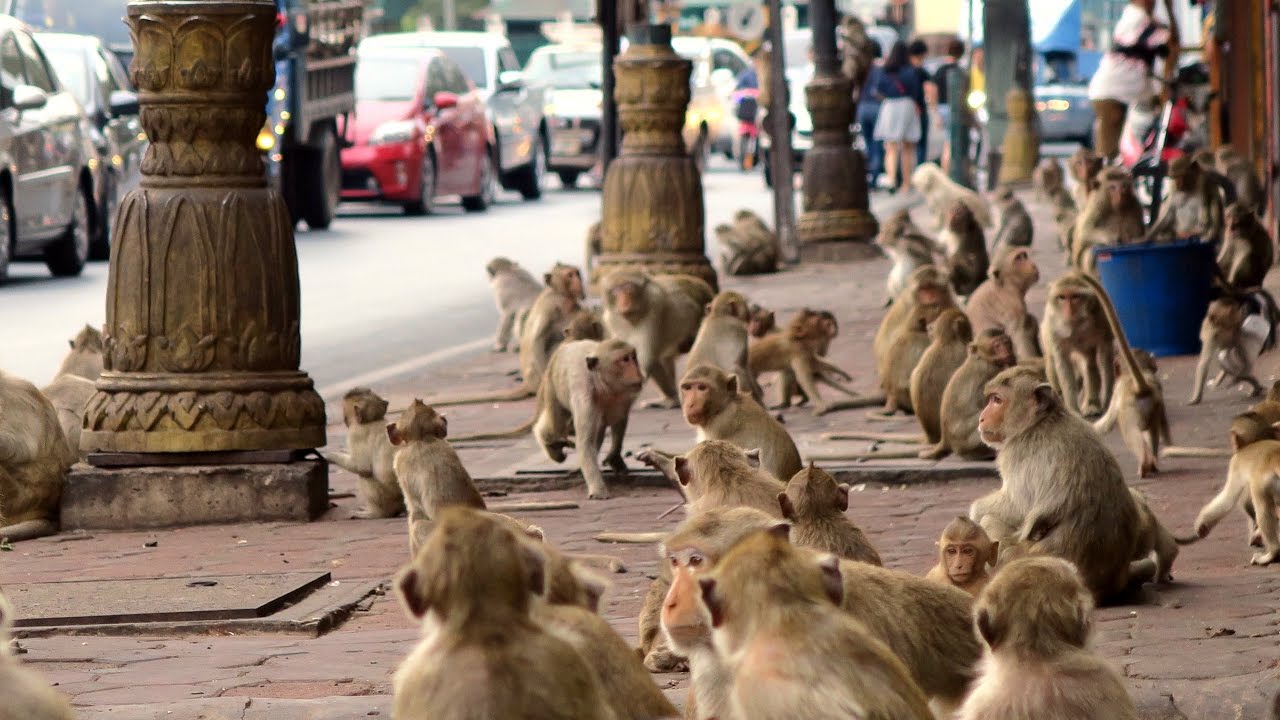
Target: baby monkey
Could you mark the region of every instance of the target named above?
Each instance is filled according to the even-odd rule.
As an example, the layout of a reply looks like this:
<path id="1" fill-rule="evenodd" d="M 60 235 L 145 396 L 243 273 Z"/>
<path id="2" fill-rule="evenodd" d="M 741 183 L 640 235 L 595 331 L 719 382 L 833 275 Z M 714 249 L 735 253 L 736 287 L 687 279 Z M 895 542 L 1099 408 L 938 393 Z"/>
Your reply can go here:
<path id="1" fill-rule="evenodd" d="M 997 561 L 999 543 L 990 539 L 985 530 L 975 522 L 964 516 L 958 516 L 944 528 L 938 543 L 938 563 L 925 575 L 926 579 L 953 586 L 976 597 L 986 586 L 990 579 L 987 570 L 988 566 L 994 568 Z"/>

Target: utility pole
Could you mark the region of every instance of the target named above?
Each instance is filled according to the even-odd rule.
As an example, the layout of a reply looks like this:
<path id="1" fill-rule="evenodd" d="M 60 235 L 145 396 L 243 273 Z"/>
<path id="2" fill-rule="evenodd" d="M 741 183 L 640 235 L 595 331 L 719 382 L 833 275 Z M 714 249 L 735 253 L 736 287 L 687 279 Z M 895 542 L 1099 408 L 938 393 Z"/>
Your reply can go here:
<path id="1" fill-rule="evenodd" d="M 617 105 L 614 96 L 615 78 L 613 68 L 613 62 L 619 51 L 620 41 L 618 30 L 618 0 L 597 0 L 597 16 L 602 32 L 602 113 L 601 128 L 602 150 L 602 168 L 606 173 L 610 163 L 618 154 Z"/>
<path id="2" fill-rule="evenodd" d="M 769 103 L 765 121 L 769 130 L 771 142 L 769 157 L 773 181 L 775 222 L 784 261 L 789 264 L 799 263 L 799 249 L 795 221 L 794 177 L 789 104 L 789 91 L 786 80 L 782 14 L 780 0 L 767 0 L 769 19 L 767 35 L 771 48 L 769 55 Z"/>

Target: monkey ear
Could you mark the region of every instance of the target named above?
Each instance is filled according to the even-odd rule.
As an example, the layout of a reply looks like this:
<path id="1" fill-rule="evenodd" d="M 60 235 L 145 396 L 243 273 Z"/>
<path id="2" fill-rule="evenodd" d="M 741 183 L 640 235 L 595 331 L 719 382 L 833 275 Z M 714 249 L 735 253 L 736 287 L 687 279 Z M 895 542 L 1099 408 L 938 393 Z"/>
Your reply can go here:
<path id="1" fill-rule="evenodd" d="M 1048 383 L 1040 383 L 1034 390 L 1034 395 L 1040 410 L 1045 410 L 1053 406 L 1057 403 L 1057 397 L 1052 388 Z"/>
<path id="2" fill-rule="evenodd" d="M 420 581 L 417 571 L 411 567 L 401 572 L 396 583 L 396 589 L 402 603 L 412 618 L 421 620 L 431 608 L 429 599 L 421 592 Z"/>
<path id="3" fill-rule="evenodd" d="M 753 448 L 744 451 L 745 458 L 750 466 L 754 468 L 759 468 L 761 463 L 761 448 Z"/>
<path id="4" fill-rule="evenodd" d="M 781 540 L 790 541 L 789 535 L 791 528 L 791 524 L 787 522 L 776 522 L 765 531 Z"/>
<path id="5" fill-rule="evenodd" d="M 691 481 L 691 474 L 688 468 L 688 460 L 683 456 L 676 456 L 674 460 L 677 481 L 683 486 L 688 486 Z"/>
<path id="6" fill-rule="evenodd" d="M 599 575 L 583 567 L 575 562 L 571 567 L 571 572 L 582 588 L 588 609 L 598 613 L 601 602 L 610 585 L 608 581 Z"/>
<path id="7" fill-rule="evenodd" d="M 716 594 L 716 579 L 703 577 L 698 580 L 701 598 L 709 613 L 712 629 L 720 627 L 724 621 L 724 611 L 723 604 Z"/>
<path id="8" fill-rule="evenodd" d="M 544 285 L 551 285 L 553 275 L 550 271 L 544 274 Z"/>
<path id="9" fill-rule="evenodd" d="M 998 561 L 1000 546 L 1000 541 L 996 540 L 991 543 L 987 564 L 994 568 L 996 567 Z"/>
<path id="10" fill-rule="evenodd" d="M 839 558 L 834 555 L 828 555 L 819 562 L 819 567 L 822 573 L 824 591 L 833 604 L 838 606 L 842 603 L 844 595 L 843 581 L 839 565 Z"/>
<path id="11" fill-rule="evenodd" d="M 777 497 L 781 513 L 784 518 L 791 521 L 795 521 L 795 509 L 788 495 L 784 492 L 778 493 Z"/>
<path id="12" fill-rule="evenodd" d="M 593 355 L 591 356 L 587 356 L 585 360 L 587 369 L 590 371 L 594 371 L 598 367 L 599 363 L 599 358 Z"/>
<path id="13" fill-rule="evenodd" d="M 517 542 L 517 546 L 526 570 L 526 579 L 529 592 L 536 595 L 545 595 L 547 589 L 545 568 L 546 562 L 546 557 L 540 550 L 531 543 Z"/>
<path id="14" fill-rule="evenodd" d="M 395 423 L 386 424 L 386 431 L 391 444 L 397 446 L 404 444 L 404 438 L 400 433 Z"/>
<path id="15" fill-rule="evenodd" d="M 75 339 L 73 338 L 68 340 L 69 347 L 72 349 L 75 349 Z"/>
<path id="16" fill-rule="evenodd" d="M 728 392 L 732 395 L 737 395 L 739 391 L 739 385 L 737 375 L 732 374 L 727 377 L 726 385 Z"/>
<path id="17" fill-rule="evenodd" d="M 1233 430 L 1229 432 L 1230 443 L 1233 453 L 1238 452 L 1245 444 L 1244 440 L 1239 433 Z"/>
<path id="18" fill-rule="evenodd" d="M 839 492 L 839 499 L 837 503 L 837 506 L 842 513 L 848 510 L 849 502 L 849 495 L 851 488 L 847 483 L 841 483 L 837 485 L 837 489 Z"/>
<path id="19" fill-rule="evenodd" d="M 439 415 L 439 431 L 436 436 L 440 439 L 445 439 L 448 435 L 448 426 L 447 417 L 443 415 Z"/>
<path id="20" fill-rule="evenodd" d="M 987 644 L 993 649 L 997 647 L 1001 638 L 999 636 L 997 630 L 992 624 L 990 616 L 986 608 L 982 608 L 975 614 L 975 625 L 980 635 Z"/>

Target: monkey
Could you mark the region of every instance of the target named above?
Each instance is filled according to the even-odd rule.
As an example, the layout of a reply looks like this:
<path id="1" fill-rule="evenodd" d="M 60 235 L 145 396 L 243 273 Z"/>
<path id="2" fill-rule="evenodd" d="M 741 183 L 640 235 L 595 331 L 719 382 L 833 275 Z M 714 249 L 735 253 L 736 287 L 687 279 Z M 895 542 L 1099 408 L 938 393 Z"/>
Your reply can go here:
<path id="1" fill-rule="evenodd" d="M 989 261 L 984 234 L 973 213 L 963 201 L 954 201 L 947 212 L 945 224 L 939 236 L 939 243 L 944 249 L 951 288 L 958 296 L 968 296 L 982 283 L 988 274 Z"/>
<path id="2" fill-rule="evenodd" d="M 1031 247 L 1034 235 L 1034 229 L 1031 217 L 1023 203 L 1015 196 L 1011 188 L 1006 186 L 997 190 L 994 197 L 997 220 L 997 229 L 992 246 L 992 254 L 998 254 L 1008 247 Z"/>
<path id="3" fill-rule="evenodd" d="M 1062 167 L 1057 159 L 1046 157 L 1041 160 L 1032 173 L 1032 182 L 1036 199 L 1042 201 L 1053 201 L 1055 192 L 1065 190 L 1064 175 Z"/>
<path id="4" fill-rule="evenodd" d="M 851 377 L 838 367 L 822 359 L 838 329 L 831 313 L 804 308 L 790 322 L 784 332 L 771 334 L 751 344 L 748 349 L 748 370 L 757 379 L 767 372 L 778 372 L 782 374 L 778 407 L 789 407 L 797 384 L 805 400 L 812 398 L 814 414 L 819 416 L 852 405 L 830 402 L 821 396 L 817 384 L 821 382 L 856 399 L 858 394 L 830 377 L 839 376 L 847 380 Z"/>
<path id="5" fill-rule="evenodd" d="M 1139 538 L 1137 551 L 1133 559 L 1140 560 L 1154 555 L 1156 566 L 1154 582 L 1159 583 L 1172 582 L 1173 578 L 1171 571 L 1173 563 L 1180 551 L 1175 537 L 1159 520 L 1151 509 L 1146 497 L 1141 491 L 1131 487 L 1129 489 L 1138 510 L 1139 518 L 1138 530 Z"/>
<path id="6" fill-rule="evenodd" d="M 995 568 L 998 556 L 999 542 L 991 540 L 984 529 L 966 516 L 961 515 L 952 520 L 944 529 L 937 544 L 938 550 L 938 563 L 926 574 L 925 579 L 958 588 L 976 598 L 990 580 L 987 570 L 988 565 Z"/>
<path id="7" fill-rule="evenodd" d="M 1249 544 L 1253 544 L 1255 532 L 1252 526 L 1256 522 L 1256 533 L 1261 535 L 1263 551 L 1254 554 L 1251 559 L 1252 565 L 1267 565 L 1280 559 L 1280 522 L 1275 513 L 1280 500 L 1280 487 L 1275 479 L 1280 468 L 1280 440 L 1264 439 L 1245 445 L 1243 439 L 1232 432 L 1230 437 L 1233 454 L 1228 466 L 1227 479 L 1221 491 L 1199 511 L 1195 523 L 1195 535 L 1177 538 L 1178 544 L 1189 544 L 1206 537 L 1215 526 L 1235 507 L 1242 507 L 1252 518 Z"/>
<path id="8" fill-rule="evenodd" d="M 101 331 L 86 324 L 69 342 L 70 350 L 62 362 L 55 376 L 74 375 L 95 382 L 104 370 L 104 339 Z"/>
<path id="9" fill-rule="evenodd" d="M 760 449 L 760 466 L 782 482 L 795 475 L 802 467 L 798 450 L 785 428 L 762 406 L 747 396 L 739 393 L 737 378 L 718 369 L 704 365 L 694 367 L 687 371 L 680 381 L 684 417 L 687 423 L 697 429 L 697 441 L 723 440 L 745 449 Z"/>
<path id="10" fill-rule="evenodd" d="M 1114 356 L 1113 344 L 1122 334 L 1117 322 L 1113 324 L 1109 301 L 1104 291 L 1085 273 L 1073 272 L 1060 277 L 1050 285 L 1040 329 L 1040 343 L 1046 353 L 1045 364 L 1049 384 L 1061 396 L 1069 410 L 1087 417 L 1099 415 L 1109 402 L 1114 383 Z M 1145 379 L 1140 372 L 1134 372 L 1134 380 L 1145 386 Z"/>
<path id="11" fill-rule="evenodd" d="M 1254 213 L 1246 206 L 1237 202 L 1228 207 L 1225 214 L 1226 230 L 1225 237 L 1216 260 L 1222 281 L 1230 290 L 1242 291 L 1261 286 L 1275 259 L 1273 241 Z"/>
<path id="12" fill-rule="evenodd" d="M 887 307 L 905 288 L 911 274 L 920 266 L 933 264 L 935 243 L 932 239 L 924 235 L 912 222 L 906 209 L 901 209 L 882 224 L 874 242 L 894 263 L 886 279 Z"/>
<path id="13" fill-rule="evenodd" d="M 920 688 L 912 681 L 904 664 L 853 617 L 836 607 L 844 597 L 843 566 L 835 557 L 816 558 L 794 547 L 775 530 L 756 532 L 736 544 L 708 575 L 697 578 L 702 613 L 710 624 L 713 644 L 731 672 L 729 699 L 732 717 L 744 720 L 791 720 L 799 712 L 808 718 L 880 717 L 923 720 L 934 717 Z M 787 672 L 778 672 L 780 662 L 786 663 Z"/>
<path id="14" fill-rule="evenodd" d="M 845 559 L 881 566 L 882 562 L 878 553 L 863 531 L 847 517 L 850 487 L 846 484 L 837 484 L 834 478 L 811 462 L 788 481 L 785 490 L 776 496 L 782 516 L 791 523 L 790 538 L 793 543 L 820 551 L 828 552 Z"/>
<path id="15" fill-rule="evenodd" d="M 411 618 L 422 623 L 423 638 L 392 676 L 394 718 L 512 718 L 582 720 L 611 719 L 596 675 L 573 646 L 543 629 L 530 615 L 531 593 L 541 591 L 545 575 L 537 553 L 518 540 L 512 530 L 468 507 L 445 508 L 413 561 L 399 572 L 394 583 L 398 597 Z"/>
<path id="16" fill-rule="evenodd" d="M 1169 162 L 1169 175 L 1175 186 L 1174 191 L 1161 207 L 1159 216 L 1147 231 L 1145 238 L 1147 242 L 1164 242 L 1196 240 L 1217 245 L 1223 239 L 1224 223 L 1223 203 L 1219 190 L 1207 178 L 1199 165 L 1190 156 L 1182 155 Z"/>
<path id="17" fill-rule="evenodd" d="M 949 380 L 966 360 L 968 344 L 974 340 L 971 324 L 963 312 L 953 308 L 944 311 L 928 328 L 930 343 L 911 372 L 909 384 L 911 407 L 924 432 L 928 443 L 935 445 L 941 441 L 941 410 L 942 398 Z"/>
<path id="18" fill-rule="evenodd" d="M 14 616 L 12 607 L 4 595 L 0 593 L 0 688 L 4 688 L 4 706 L 0 710 L 0 716 L 7 720 L 72 720 L 76 717 L 68 700 L 58 692 L 42 677 L 35 672 L 23 666 L 12 653 L 10 639 Z"/>
<path id="19" fill-rule="evenodd" d="M 1081 209 L 1085 208 L 1094 191 L 1099 187 L 1099 174 L 1103 168 L 1105 160 L 1101 155 L 1083 147 L 1078 147 L 1068 159 L 1068 169 L 1074 181 L 1072 192 L 1073 199 L 1076 206 Z"/>
<path id="20" fill-rule="evenodd" d="M 557 263 L 544 277 L 545 286 L 530 307 L 523 322 L 518 343 L 521 385 L 513 390 L 476 395 L 436 398 L 431 399 L 432 406 L 436 407 L 487 402 L 514 401 L 536 396 L 552 353 L 564 338 L 564 327 L 581 308 L 581 301 L 586 297 L 580 270 L 574 266 Z"/>
<path id="21" fill-rule="evenodd" d="M 824 360 L 831 343 L 839 334 L 838 322 L 832 312 L 825 310 L 815 310 L 802 309 L 801 314 L 807 318 L 801 322 L 793 317 L 793 323 L 800 323 L 806 326 L 806 344 L 811 347 L 814 355 L 814 380 L 850 396 L 850 400 L 838 400 L 830 406 L 830 410 L 846 409 L 881 402 L 873 398 L 865 398 L 836 380 L 852 381 L 852 377 L 842 369 Z M 809 401 L 809 396 L 797 381 L 795 371 L 789 366 L 779 371 L 779 387 L 782 407 L 788 406 L 792 397 L 798 397 L 797 405 L 803 405 Z"/>
<path id="22" fill-rule="evenodd" d="M 1140 389 L 1131 373 L 1120 363 L 1116 363 L 1115 371 L 1117 379 L 1107 411 L 1094 424 L 1094 429 L 1104 436 L 1117 423 L 1126 446 L 1139 462 L 1138 477 L 1145 478 L 1158 472 L 1157 461 L 1161 442 L 1171 444 L 1170 429 L 1163 396 L 1163 390 L 1154 356 L 1144 350 L 1133 350 L 1146 385 L 1151 389 L 1148 397 L 1139 397 Z"/>
<path id="23" fill-rule="evenodd" d="M 730 442 L 722 440 L 702 440 L 684 455 L 669 456 L 651 448 L 641 452 L 636 458 L 660 470 L 675 484 L 686 499 L 686 511 L 692 515 L 713 507 L 730 506 L 744 506 L 753 507 L 780 517 L 782 513 L 777 497 L 786 490 L 785 484 L 760 465 L 760 452 L 753 447 L 749 452 Z"/>
<path id="24" fill-rule="evenodd" d="M 927 321 L 931 321 L 944 310 L 956 306 L 947 278 L 938 267 L 931 265 L 919 267 L 909 278 L 907 287 L 897 296 L 884 315 L 875 335 L 872 349 L 877 369 L 883 368 L 889 350 L 910 319 L 917 305 L 932 309 Z"/>
<path id="25" fill-rule="evenodd" d="M 715 229 L 717 241 L 722 247 L 721 264 L 728 275 L 748 275 L 777 272 L 780 255 L 780 247 L 776 234 L 767 227 L 759 216 L 747 209 L 742 209 L 735 213 L 733 224 L 720 224 Z"/>
<path id="26" fill-rule="evenodd" d="M 1009 563 L 998 571 L 974 604 L 974 623 L 987 648 L 980 676 L 957 716 L 960 720 L 986 720 L 1107 718 L 1111 720 L 1136 720 L 1138 716 L 1120 673 L 1090 647 L 1093 602 L 1076 569 L 1069 562 L 1053 557 L 1026 557 Z"/>
<path id="27" fill-rule="evenodd" d="M 1280 439 L 1280 432 L 1276 425 L 1280 420 L 1280 403 L 1270 400 L 1264 400 L 1243 413 L 1234 416 L 1228 430 L 1228 438 L 1236 436 L 1240 448 L 1264 439 Z M 1166 446 L 1160 455 L 1167 457 L 1229 458 L 1233 455 L 1232 449 L 1226 449 L 1174 446 Z"/>
<path id="28" fill-rule="evenodd" d="M 1201 402 L 1210 362 L 1217 362 L 1220 372 L 1213 384 L 1219 386 L 1228 374 L 1234 375 L 1235 382 L 1245 382 L 1252 387 L 1252 396 L 1256 397 L 1262 394 L 1263 389 L 1253 372 L 1253 359 L 1243 344 L 1243 323 L 1248 314 L 1248 307 L 1243 299 L 1229 294 L 1211 301 L 1200 329 L 1201 350 L 1194 375 L 1192 393 L 1187 404 L 1195 405 Z M 1238 372 L 1227 372 L 1229 366 Z"/>
<path id="29" fill-rule="evenodd" d="M 1040 279 L 1039 268 L 1031 258 L 1029 249 L 1021 247 L 1005 247 L 997 254 L 988 278 L 969 296 L 965 309 L 976 335 L 992 327 L 1003 330 L 1013 341 L 1015 354 L 1020 359 L 1032 359 L 1041 355 L 1037 323 L 1028 311 L 1025 298 L 1026 294 Z"/>
<path id="30" fill-rule="evenodd" d="M 599 316 L 594 312 L 585 309 L 575 312 L 569 319 L 564 328 L 564 341 L 587 340 L 601 341 L 605 339 L 605 329 Z"/>
<path id="31" fill-rule="evenodd" d="M 604 460 L 615 473 L 626 473 L 622 450 L 630 410 L 644 383 L 635 348 L 621 340 L 611 339 L 599 342 L 587 340 L 564 343 L 553 354 L 546 371 L 546 377 L 539 387 L 536 413 L 527 423 L 513 430 L 494 433 L 478 433 L 456 437 L 456 441 L 504 439 L 523 436 L 531 431 L 546 456 L 554 462 L 561 463 L 566 459 L 565 447 L 573 446 L 579 455 L 580 467 L 590 499 L 606 499 L 610 496 L 599 466 L 599 453 L 606 429 L 611 433 L 611 449 Z"/>
<path id="32" fill-rule="evenodd" d="M 486 266 L 486 270 L 500 317 L 495 336 L 493 351 L 498 352 L 506 352 L 514 335 L 518 339 L 521 334 L 521 326 L 525 317 L 544 287 L 530 273 L 510 258 L 500 256 L 492 259 Z"/>
<path id="33" fill-rule="evenodd" d="M 1098 174 L 1098 190 L 1090 194 L 1088 203 L 1083 206 L 1073 231 L 1072 263 L 1076 270 L 1089 274 L 1095 274 L 1094 247 L 1122 245 L 1143 240 L 1145 235 L 1144 221 L 1142 208 L 1134 193 L 1132 176 L 1127 170 L 1117 167 L 1107 167 Z"/>
<path id="34" fill-rule="evenodd" d="M 54 407 L 69 448 L 81 461 L 88 456 L 79 449 L 85 408 L 96 392 L 96 385 L 94 381 L 73 373 L 63 373 L 56 376 L 48 386 L 41 388 L 41 392 Z"/>
<path id="35" fill-rule="evenodd" d="M 992 328 L 982 331 L 968 347 L 965 360 L 948 381 L 942 396 L 939 415 L 941 439 L 935 446 L 919 452 L 920 459 L 939 460 L 954 452 L 967 460 L 992 460 L 995 456 L 994 451 L 981 440 L 978 431 L 978 415 L 985 403 L 984 386 L 1001 371 L 1015 365 L 1015 357 L 1011 339 L 1000 330 Z"/>
<path id="36" fill-rule="evenodd" d="M 947 217 L 954 202 L 958 200 L 964 203 L 971 211 L 974 217 L 984 229 L 992 226 L 991 214 L 987 203 L 975 192 L 951 180 L 935 163 L 925 163 L 918 166 L 911 177 L 911 185 L 924 196 L 930 211 L 936 216 L 939 228 L 945 226 Z"/>
<path id="37" fill-rule="evenodd" d="M 852 85 L 856 92 L 863 87 L 876 56 L 879 52 L 877 45 L 867 34 L 864 24 L 855 15 L 847 14 L 842 17 L 838 31 L 842 40 L 841 51 L 841 70 L 844 75 L 852 80 Z"/>
<path id="38" fill-rule="evenodd" d="M 585 237 L 584 261 L 583 269 L 590 284 L 594 287 L 598 280 L 596 272 L 596 261 L 603 251 L 602 221 L 596 221 L 590 225 Z"/>
<path id="39" fill-rule="evenodd" d="M 635 349 L 642 372 L 656 383 L 662 395 L 661 400 L 650 402 L 646 406 L 674 408 L 680 405 L 676 384 L 675 359 L 677 354 L 688 351 L 697 333 L 705 306 L 712 300 L 714 292 L 706 282 L 689 275 L 652 276 L 641 270 L 616 270 L 603 280 L 603 292 L 605 299 L 604 322 L 610 336 L 631 344 Z"/>
<path id="40" fill-rule="evenodd" d="M 1014 367 L 1001 372 L 985 386 L 987 401 L 979 417 L 979 432 L 984 442 L 999 450 L 996 460 L 1001 478 L 1000 489 L 973 502 L 968 515 L 1003 546 L 1025 541 L 1033 553 L 1053 555 L 1075 563 L 1095 598 L 1108 601 L 1136 584 L 1154 578 L 1155 566 L 1149 559 L 1130 562 L 1137 553 L 1139 512 L 1115 457 L 1105 448 L 1100 437 L 1084 420 L 1069 412 L 1051 386 L 1029 368 Z"/>
<path id="41" fill-rule="evenodd" d="M 399 416 L 396 422 L 385 425 L 385 433 L 391 445 L 395 446 L 393 471 L 407 509 L 411 554 L 416 554 L 428 534 L 430 521 L 439 516 L 441 508 L 458 505 L 483 510 L 487 508 L 465 467 L 447 440 L 447 418 L 416 398 Z"/>
<path id="42" fill-rule="evenodd" d="M 717 367 L 726 372 L 737 376 L 741 385 L 759 402 L 763 402 L 763 393 L 749 368 L 748 355 L 748 333 L 749 307 L 745 297 L 738 292 L 724 291 L 715 296 L 707 307 L 706 315 L 701 324 L 687 358 L 688 367 L 703 365 Z"/>
<path id="43" fill-rule="evenodd" d="M 760 339 L 776 331 L 776 322 L 774 312 L 752 303 L 749 308 L 748 333 L 751 338 Z"/>
<path id="44" fill-rule="evenodd" d="M 899 409 L 909 413 L 914 412 L 910 391 L 912 373 L 930 344 L 928 329 L 934 319 L 931 306 L 918 306 L 912 313 L 903 331 L 899 333 L 890 349 L 880 370 L 880 383 L 885 395 L 885 403 L 881 415 L 892 415 Z"/>
<path id="45" fill-rule="evenodd" d="M 1272 698 L 1268 707 L 1267 720 L 1280 720 L 1280 691 L 1278 691 Z"/>
<path id="46" fill-rule="evenodd" d="M 366 518 L 382 518 L 393 517 L 405 511 L 405 500 L 394 466 L 397 451 L 386 431 L 387 401 L 368 387 L 356 387 L 348 391 L 343 397 L 343 421 L 347 429 L 347 453 L 327 451 L 323 455 L 327 461 L 357 475 L 361 499 L 366 506 L 357 515 Z M 441 418 L 441 430 L 445 421 Z"/>
<path id="47" fill-rule="evenodd" d="M 1217 172 L 1224 176 L 1234 186 L 1238 205 L 1259 216 L 1265 208 L 1266 196 L 1263 186 L 1251 162 L 1229 145 L 1223 145 L 1214 152 L 1214 164 Z"/>
<path id="48" fill-rule="evenodd" d="M 15 542 L 57 533 L 57 518 L 63 488 L 68 471 L 78 458 L 77 452 L 72 450 L 59 422 L 57 411 L 50 401 L 30 382 L 0 371 L 0 448 L 0 538 Z"/>

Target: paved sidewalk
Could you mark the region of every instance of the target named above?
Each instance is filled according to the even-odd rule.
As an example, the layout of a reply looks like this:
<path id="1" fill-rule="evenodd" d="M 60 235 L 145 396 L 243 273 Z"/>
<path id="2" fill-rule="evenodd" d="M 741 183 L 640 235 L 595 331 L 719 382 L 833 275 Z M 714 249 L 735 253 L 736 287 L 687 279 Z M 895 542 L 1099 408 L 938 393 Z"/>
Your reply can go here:
<path id="1" fill-rule="evenodd" d="M 102 637 L 65 635 L 24 639 L 24 660 L 70 695 L 82 718 L 231 718 L 284 720 L 389 717 L 390 673 L 415 643 L 416 630 L 392 597 L 377 596 L 337 630 L 317 638 L 279 634 Z M 1280 686 L 1280 567 L 1250 568 L 1241 515 L 1234 512 L 1209 539 L 1184 549 L 1174 568 L 1175 584 L 1151 591 L 1143 604 L 1099 609 L 1097 646 L 1122 669 L 1145 718 L 1262 718 L 1264 700 Z M 308 524 L 235 525 L 146 532 L 70 534 L 20 544 L 0 557 L 0 584 L 62 580 L 326 570 L 341 584 L 386 580 L 407 558 L 405 520 L 354 520 L 355 499 L 341 498 L 321 521 Z M 602 612 L 624 637 L 634 643 L 638 608 L 658 560 L 647 546 L 602 546 L 591 539 L 600 530 L 652 531 L 674 527 L 680 514 L 655 519 L 680 498 L 672 488 L 615 482 L 613 500 L 587 502 L 581 482 L 564 476 L 573 467 L 552 464 L 527 440 L 461 449 L 462 458 L 484 488 L 510 490 L 490 503 L 537 499 L 577 500 L 580 509 L 524 513 L 569 551 L 615 554 L 626 561 Z M 933 562 L 933 544 L 942 527 L 979 495 L 998 485 L 989 470 L 947 459 L 939 464 L 885 461 L 876 465 L 921 469 L 906 483 L 859 482 L 848 513 L 870 535 L 888 566 L 922 575 Z M 722 278 L 722 283 L 777 311 L 781 321 L 804 305 L 834 310 L 842 327 L 830 358 L 853 374 L 857 385 L 870 391 L 876 385 L 868 348 L 882 313 L 886 260 L 856 265 L 808 265 L 764 278 Z M 1209 389 L 1201 407 L 1185 407 L 1194 357 L 1161 359 L 1174 440 L 1179 444 L 1225 446 L 1224 427 L 1251 402 L 1238 390 Z M 1156 512 L 1174 532 L 1185 531 L 1224 478 L 1225 460 L 1168 460 L 1156 479 L 1132 482 L 1147 493 Z M 516 358 L 486 354 L 377 388 L 397 407 L 416 396 L 505 386 Z M 834 447 L 818 437 L 829 430 L 914 431 L 912 420 L 871 423 L 860 409 L 816 419 L 804 407 L 782 413 L 803 453 Z M 636 409 L 629 431 L 628 450 L 650 444 L 681 451 L 694 439 L 677 410 Z M 532 412 L 532 401 L 447 409 L 455 434 L 518 425 Z M 1047 282 L 1064 267 L 1042 207 L 1030 206 L 1037 219 L 1036 259 Z M 678 704 L 684 700 L 686 675 L 654 676 Z M 1273 380 L 1280 353 L 1265 354 L 1258 372 L 1265 384 Z M 335 469 L 330 482 L 334 491 L 355 491 L 354 478 Z M 1107 441 L 1128 471 L 1136 466 L 1114 434 Z M 1044 282 L 1031 295 L 1037 316 L 1044 299 Z M 341 445 L 342 427 L 331 426 L 330 444 Z M 539 485 L 563 488 L 535 493 L 522 489 Z"/>

